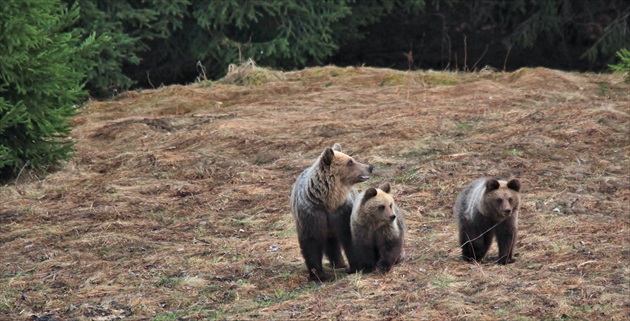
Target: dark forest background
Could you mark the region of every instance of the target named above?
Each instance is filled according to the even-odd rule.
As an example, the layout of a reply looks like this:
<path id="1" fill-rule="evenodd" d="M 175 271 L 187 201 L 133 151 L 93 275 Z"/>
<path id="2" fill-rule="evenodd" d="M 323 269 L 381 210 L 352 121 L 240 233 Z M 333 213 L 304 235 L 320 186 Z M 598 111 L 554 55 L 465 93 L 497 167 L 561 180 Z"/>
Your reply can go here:
<path id="1" fill-rule="evenodd" d="M 93 33 L 109 36 L 110 40 L 100 53 L 98 66 L 91 73 L 88 88 L 94 97 L 104 97 L 132 87 L 153 87 L 165 84 L 193 82 L 200 75 L 210 79 L 222 77 L 230 64 L 251 58 L 260 65 L 286 70 L 325 64 L 334 64 L 339 66 L 360 65 L 401 69 L 427 69 L 473 71 L 488 66 L 500 70 L 539 66 L 566 70 L 599 72 L 608 70 L 607 65 L 615 61 L 615 52 L 622 48 L 628 48 L 630 41 L 630 1 L 620 0 L 341 0 L 332 1 L 312 0 L 201 0 L 168 0 L 136 1 L 78 0 L 81 11 L 79 25 L 85 37 Z M 70 5 L 77 1 L 67 0 Z"/>

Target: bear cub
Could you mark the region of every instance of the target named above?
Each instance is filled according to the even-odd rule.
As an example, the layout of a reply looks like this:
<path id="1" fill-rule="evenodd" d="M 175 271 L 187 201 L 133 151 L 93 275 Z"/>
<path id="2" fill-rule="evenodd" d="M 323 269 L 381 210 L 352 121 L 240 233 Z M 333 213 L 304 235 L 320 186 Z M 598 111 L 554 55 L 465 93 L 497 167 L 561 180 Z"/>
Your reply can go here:
<path id="1" fill-rule="evenodd" d="M 459 232 L 459 240 L 462 251 L 462 256 L 464 260 L 480 262 L 486 254 L 496 234 L 499 251 L 498 263 L 502 265 L 513 262 L 514 247 L 517 236 L 517 228 L 520 200 L 520 191 L 521 185 L 519 179 L 512 179 L 508 181 L 491 178 L 480 178 L 469 185 L 457 196 L 454 206 L 454 216 L 458 218 Z"/>
<path id="2" fill-rule="evenodd" d="M 341 268 L 346 267 L 341 250 L 342 245 L 347 255 L 351 246 L 350 218 L 354 198 L 357 193 L 352 185 L 368 180 L 373 170 L 373 166 L 358 162 L 348 155 L 341 152 L 341 147 L 338 143 L 331 147 L 326 148 L 314 163 L 299 175 L 293 187 L 290 200 L 291 211 L 295 221 L 298 239 L 302 255 L 309 273 L 310 280 L 317 281 L 325 281 L 333 279 L 323 271 L 322 260 L 325 253 L 333 268 Z"/>
<path id="3" fill-rule="evenodd" d="M 393 197 L 390 193 L 391 188 L 389 183 L 384 183 L 378 188 L 370 187 L 358 195 L 353 207 L 351 218 L 351 228 L 353 249 L 348 256 L 350 267 L 348 272 L 353 273 L 360 271 L 367 273 L 377 268 L 384 272 L 389 271 L 393 265 L 402 261 L 404 256 L 403 243 L 405 230 L 403 213 L 395 203 Z"/>

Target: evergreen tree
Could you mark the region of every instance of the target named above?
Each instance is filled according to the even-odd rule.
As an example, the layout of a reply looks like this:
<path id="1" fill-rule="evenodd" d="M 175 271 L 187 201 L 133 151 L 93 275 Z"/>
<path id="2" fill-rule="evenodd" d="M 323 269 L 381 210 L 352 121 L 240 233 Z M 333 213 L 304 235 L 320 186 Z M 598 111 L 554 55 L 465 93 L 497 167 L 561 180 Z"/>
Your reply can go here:
<path id="1" fill-rule="evenodd" d="M 288 69 L 321 64 L 338 50 L 339 46 L 349 40 L 362 38 L 359 28 L 374 22 L 389 12 L 400 10 L 407 12 L 416 12 L 424 7 L 425 0 L 367 0 L 363 1 L 341 0 L 328 1 L 312 0 L 289 1 L 283 0 L 249 1 L 233 0 L 203 0 L 192 2 L 184 18 L 182 28 L 175 31 L 168 39 L 148 42 L 151 49 L 140 54 L 142 61 L 138 67 L 132 66 L 126 70 L 136 79 L 147 79 L 142 85 L 158 85 L 162 83 L 183 82 L 190 81 L 203 72 L 209 79 L 223 76 L 229 64 L 241 62 L 251 58 L 261 65 L 275 68 Z M 148 84 L 147 71 L 151 76 L 152 84 Z"/>
<path id="2" fill-rule="evenodd" d="M 65 0 L 68 4 L 78 3 L 81 8 L 81 14 L 77 27 L 84 38 L 94 33 L 99 36 L 106 36 L 110 38 L 109 42 L 99 44 L 99 54 L 95 58 L 96 66 L 87 73 L 87 88 L 92 96 L 99 98 L 109 97 L 118 92 L 123 91 L 131 87 L 136 81 L 123 72 L 125 66 L 137 66 L 141 61 L 139 54 L 149 49 L 148 43 L 154 40 L 158 43 L 162 43 L 176 30 L 182 26 L 182 21 L 189 8 L 189 0 L 166 0 L 136 1 L 122 0 L 118 1 L 100 0 Z M 137 76 L 146 79 L 147 74 Z"/>
<path id="3" fill-rule="evenodd" d="M 43 170 L 71 156 L 73 150 L 72 143 L 68 138 L 70 131 L 67 121 L 75 112 L 75 104 L 84 99 L 83 82 L 87 71 L 93 66 L 89 58 L 95 54 L 95 39 L 93 35 L 79 42 L 77 33 L 69 30 L 79 17 L 79 6 L 73 6 L 69 9 L 59 1 L 15 0 L 5 0 L 0 7 L 0 90 L 0 180 L 14 176 L 26 165 L 36 169 Z"/>
<path id="4" fill-rule="evenodd" d="M 329 1 L 309 0 L 294 1 L 278 0 L 256 1 L 224 0 L 220 1 L 203 0 L 192 2 L 183 20 L 183 26 L 165 41 L 156 40 L 150 42 L 151 50 L 141 53 L 142 62 L 138 68 L 131 67 L 127 70 L 137 78 L 145 77 L 144 85 L 157 85 L 163 83 L 191 81 L 198 73 L 198 61 L 207 70 L 210 77 L 215 78 L 224 75 L 228 65 L 251 58 L 263 66 L 291 68 L 304 65 L 309 59 L 318 62 L 332 54 L 337 48 L 332 27 L 333 23 L 350 14 L 350 9 L 344 0 Z M 145 78 L 148 72 L 151 78 Z"/>

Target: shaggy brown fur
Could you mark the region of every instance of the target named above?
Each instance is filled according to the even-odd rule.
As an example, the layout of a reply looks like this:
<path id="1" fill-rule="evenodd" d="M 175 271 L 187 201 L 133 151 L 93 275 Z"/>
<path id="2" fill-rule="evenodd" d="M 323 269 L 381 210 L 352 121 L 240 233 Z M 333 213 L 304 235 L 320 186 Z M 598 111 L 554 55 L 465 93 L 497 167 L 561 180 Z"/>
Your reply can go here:
<path id="1" fill-rule="evenodd" d="M 499 250 L 499 258 L 496 263 L 505 264 L 513 262 L 514 246 L 516 242 L 519 207 L 520 203 L 520 182 L 517 178 L 509 181 L 499 180 L 492 178 L 482 178 L 475 181 L 465 188 L 457 197 L 454 207 L 454 215 L 458 218 L 459 226 L 459 238 L 462 249 L 462 257 L 469 261 L 480 261 L 486 254 L 493 240 L 496 234 Z"/>
<path id="2" fill-rule="evenodd" d="M 341 152 L 341 147 L 338 143 L 331 148 L 326 148 L 312 166 L 302 172 L 295 182 L 291 196 L 291 211 L 296 223 L 299 244 L 309 272 L 310 279 L 324 281 L 332 278 L 323 271 L 322 260 L 324 253 L 328 258 L 332 267 L 340 268 L 346 266 L 341 253 L 340 243 L 344 246 L 347 256 L 351 246 L 350 219 L 353 202 L 357 192 L 351 187 L 355 184 L 369 179 L 373 169 L 372 165 L 359 163 L 349 156 Z"/>
<path id="3" fill-rule="evenodd" d="M 403 248 L 403 242 L 405 230 L 403 213 L 396 205 L 390 192 L 391 188 L 389 183 L 384 183 L 378 189 L 371 187 L 359 194 L 354 205 L 351 217 L 351 229 L 353 244 L 353 250 L 348 257 L 350 265 L 349 273 L 353 273 L 358 271 L 371 272 L 377 267 L 384 272 L 388 272 L 393 265 L 402 261 L 404 255 Z"/>

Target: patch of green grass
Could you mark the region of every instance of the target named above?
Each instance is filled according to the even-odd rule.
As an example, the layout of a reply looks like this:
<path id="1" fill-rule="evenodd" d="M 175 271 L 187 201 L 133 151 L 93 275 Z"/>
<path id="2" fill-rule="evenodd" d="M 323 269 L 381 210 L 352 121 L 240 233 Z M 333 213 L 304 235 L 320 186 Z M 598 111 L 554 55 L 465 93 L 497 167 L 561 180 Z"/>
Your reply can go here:
<path id="1" fill-rule="evenodd" d="M 110 247 L 104 247 L 100 249 L 101 258 L 102 257 L 106 257 L 109 253 L 113 251 L 114 249 Z"/>
<path id="2" fill-rule="evenodd" d="M 5 289 L 4 288 L 0 297 L 0 311 L 11 311 L 14 307 L 15 301 L 16 300 L 11 297 L 13 296 L 17 296 L 17 292 L 14 290 L 9 289 L 9 290 Z"/>
<path id="3" fill-rule="evenodd" d="M 158 315 L 151 319 L 153 321 L 170 321 L 189 320 L 188 316 L 195 320 L 198 318 L 204 316 L 211 320 L 215 320 L 223 317 L 223 311 L 212 311 L 209 313 L 204 313 L 203 309 L 199 307 L 194 307 L 196 308 L 192 308 L 179 311 L 166 313 L 164 314 Z"/>
<path id="4" fill-rule="evenodd" d="M 232 214 L 227 218 L 232 222 L 232 226 L 238 226 L 239 224 L 244 225 L 248 225 L 254 221 L 255 217 L 254 215 L 249 215 L 238 217 L 231 217 L 231 216 L 236 214 Z"/>
<path id="5" fill-rule="evenodd" d="M 287 230 L 282 230 L 277 232 L 276 235 L 278 237 L 285 237 L 294 236 L 297 234 L 295 229 L 285 229 Z"/>
<path id="6" fill-rule="evenodd" d="M 566 314 L 562 314 L 559 320 L 565 320 L 569 321 L 578 320 L 582 320 L 582 318 L 581 318 Z"/>
<path id="7" fill-rule="evenodd" d="M 582 305 L 584 306 L 580 306 L 576 307 L 577 310 L 581 312 L 588 312 L 592 310 L 593 308 L 592 306 L 586 305 Z"/>
<path id="8" fill-rule="evenodd" d="M 462 122 L 454 122 L 455 126 L 456 126 L 457 130 L 465 132 L 470 131 L 474 128 L 474 126 L 475 122 L 471 121 L 464 121 Z"/>
<path id="9" fill-rule="evenodd" d="M 283 280 L 287 280 L 293 277 L 294 275 L 294 273 L 293 272 L 283 271 L 279 276 L 280 279 Z"/>
<path id="10" fill-rule="evenodd" d="M 494 311 L 494 314 L 498 316 L 506 316 L 511 314 L 510 312 L 500 307 L 496 307 Z"/>
<path id="11" fill-rule="evenodd" d="M 563 103 L 569 101 L 569 97 L 568 96 L 564 94 L 559 94 L 555 93 L 550 95 L 550 99 L 555 102 Z"/>
<path id="12" fill-rule="evenodd" d="M 459 81 L 456 74 L 441 72 L 443 73 L 429 73 L 422 76 L 423 80 L 430 85 L 437 86 L 451 86 L 459 84 Z"/>
<path id="13" fill-rule="evenodd" d="M 417 171 L 413 170 L 408 170 L 401 174 L 402 175 L 396 176 L 393 181 L 397 184 L 402 184 L 414 182 L 418 180 L 418 176 Z"/>
<path id="14" fill-rule="evenodd" d="M 342 78 L 354 76 L 357 72 L 355 71 L 353 67 L 342 68 L 338 67 L 334 67 L 332 68 L 318 68 L 308 69 L 304 74 L 303 78 L 308 79 L 312 79 L 319 80 L 334 77 L 340 77 Z"/>
<path id="15" fill-rule="evenodd" d="M 444 274 L 437 274 L 439 275 L 435 275 L 435 277 L 430 282 L 434 287 L 442 289 L 450 287 L 450 285 L 454 282 L 452 276 Z"/>
<path id="16" fill-rule="evenodd" d="M 171 212 L 167 211 L 163 211 L 145 210 L 147 211 L 142 211 L 141 214 L 145 215 L 150 217 L 156 221 L 162 224 L 169 225 L 174 223 L 178 220 L 177 219 Z"/>
<path id="17" fill-rule="evenodd" d="M 183 314 L 180 312 L 175 312 L 171 313 L 168 313 L 164 315 L 159 315 L 157 316 L 152 319 L 154 321 L 175 321 L 179 319 L 179 317 Z"/>
<path id="18" fill-rule="evenodd" d="M 507 150 L 506 153 L 507 155 L 516 156 L 522 156 L 523 154 L 523 152 L 516 149 L 510 149 L 512 150 Z"/>
<path id="19" fill-rule="evenodd" d="M 416 160 L 419 158 L 428 158 L 428 157 L 440 155 L 440 151 L 434 148 L 417 148 L 413 150 L 399 155 L 404 158 L 410 158 Z"/>
<path id="20" fill-rule="evenodd" d="M 220 264 L 223 260 L 224 262 L 224 257 L 222 256 L 217 256 L 213 258 L 209 261 L 210 266 L 211 265 L 215 265 Z"/>
<path id="21" fill-rule="evenodd" d="M 605 96 L 609 96 L 610 94 L 610 84 L 604 81 L 600 81 L 602 82 L 597 82 L 599 93 L 600 95 Z"/>
<path id="22" fill-rule="evenodd" d="M 396 73 L 394 74 L 390 74 L 386 76 L 380 84 L 382 86 L 388 85 L 389 86 L 393 86 L 402 85 L 406 83 L 406 74 Z"/>
<path id="23" fill-rule="evenodd" d="M 272 295 L 260 295 L 256 300 L 260 307 L 266 307 L 271 305 L 277 303 L 293 299 L 301 295 L 306 294 L 318 289 L 318 285 L 314 282 L 310 282 L 307 286 L 286 291 L 285 289 L 275 289 Z"/>
<path id="24" fill-rule="evenodd" d="M 158 281 L 157 286 L 160 287 L 166 287 L 173 288 L 177 286 L 183 282 L 181 281 L 183 281 L 181 277 L 163 277 Z"/>
<path id="25" fill-rule="evenodd" d="M 212 311 L 208 316 L 209 320 L 222 320 L 226 319 L 226 315 L 227 317 L 225 310 L 214 310 L 216 311 Z"/>

